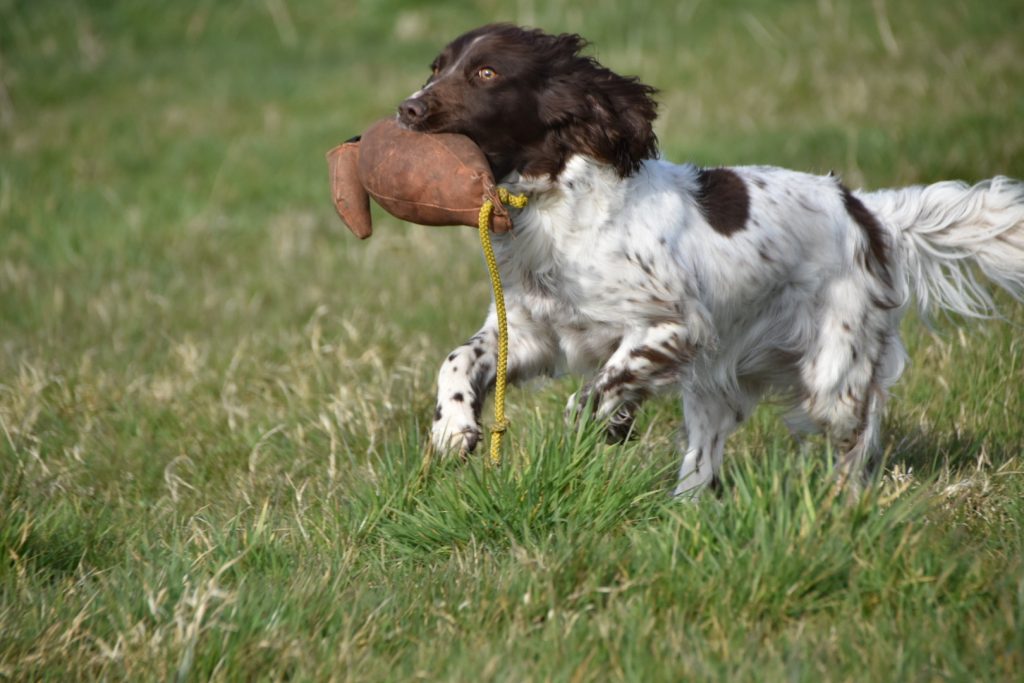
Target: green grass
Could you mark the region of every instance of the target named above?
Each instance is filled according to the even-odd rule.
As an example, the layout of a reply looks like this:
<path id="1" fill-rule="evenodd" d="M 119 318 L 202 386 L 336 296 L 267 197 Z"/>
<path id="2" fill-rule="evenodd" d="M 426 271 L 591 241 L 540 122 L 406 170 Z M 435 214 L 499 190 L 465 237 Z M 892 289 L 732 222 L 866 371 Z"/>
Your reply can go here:
<path id="1" fill-rule="evenodd" d="M 851 505 L 833 501 L 823 447 L 801 455 L 767 407 L 727 446 L 724 496 L 688 506 L 670 500 L 678 406 L 655 401 L 640 416 L 642 438 L 624 447 L 605 447 L 596 434 L 566 432 L 560 411 L 577 378 L 512 391 L 505 466 L 491 469 L 482 456 L 464 464 L 425 459 L 436 362 L 478 327 L 490 290 L 471 230 L 409 227 L 378 213 L 375 237 L 360 244 L 341 226 L 329 204 L 323 152 L 385 114 L 422 82 L 436 49 L 457 32 L 499 18 L 585 34 L 602 62 L 661 88 L 659 134 L 666 157 L 711 164 L 768 163 L 841 174 L 848 184 L 872 187 L 1024 172 L 1024 7 L 1018 2 L 755 1 L 542 3 L 270 0 L 155 3 L 0 0 L 0 680 L 244 680 L 1018 680 L 1024 665 L 1024 307 L 1004 299 L 1007 322 L 905 324 L 913 364 L 895 390 L 886 424 L 886 465 L 879 484 Z"/>

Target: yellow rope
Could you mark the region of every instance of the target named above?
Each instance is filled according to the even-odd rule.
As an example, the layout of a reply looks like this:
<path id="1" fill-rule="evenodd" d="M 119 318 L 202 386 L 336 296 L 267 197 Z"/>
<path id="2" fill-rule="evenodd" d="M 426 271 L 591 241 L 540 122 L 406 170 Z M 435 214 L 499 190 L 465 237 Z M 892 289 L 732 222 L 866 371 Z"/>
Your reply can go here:
<path id="1" fill-rule="evenodd" d="M 509 424 L 504 412 L 504 405 L 507 369 L 508 341 L 506 312 L 502 286 L 496 260 L 490 240 L 490 229 L 495 205 L 491 199 L 486 199 L 481 207 L 478 224 L 481 243 L 491 280 L 498 322 L 498 354 L 495 385 L 495 419 L 491 431 L 490 457 L 492 464 L 496 465 L 501 463 L 501 439 Z M 512 195 L 504 188 L 498 187 L 498 197 L 502 203 L 521 209 L 527 204 L 527 198 L 523 195 Z"/>

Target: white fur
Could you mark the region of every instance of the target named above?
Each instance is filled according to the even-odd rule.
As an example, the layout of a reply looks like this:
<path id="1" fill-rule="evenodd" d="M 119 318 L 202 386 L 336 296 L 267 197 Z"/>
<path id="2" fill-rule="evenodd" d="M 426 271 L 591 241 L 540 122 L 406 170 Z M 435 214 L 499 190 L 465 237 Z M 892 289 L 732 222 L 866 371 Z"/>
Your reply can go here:
<path id="1" fill-rule="evenodd" d="M 841 473 L 859 473 L 876 442 L 887 389 L 901 374 L 905 359 L 898 326 L 913 291 L 922 307 L 936 305 L 966 315 L 992 312 L 991 299 L 964 264 L 972 260 L 991 279 L 1019 296 L 1024 290 L 1024 184 L 1001 177 L 972 187 L 957 183 L 855 194 L 881 223 L 888 252 L 886 267 L 865 262 L 869 238 L 850 213 L 837 180 L 769 167 L 730 168 L 743 180 L 749 200 L 749 217 L 743 229 L 727 235 L 714 230 L 698 204 L 699 168 L 651 160 L 626 179 L 604 164 L 577 154 L 557 178 L 508 178 L 509 189 L 529 195 L 529 205 L 514 215 L 514 230 L 493 237 L 509 312 L 511 381 L 568 370 L 592 374 L 582 398 L 594 401 L 596 416 L 624 434 L 640 402 L 653 393 L 669 391 L 682 397 L 687 435 L 676 494 L 693 494 L 712 481 L 722 463 L 725 439 L 745 420 L 763 395 L 779 397 L 790 407 L 785 419 L 794 432 L 822 428 L 842 450 Z M 472 450 L 480 436 L 479 406 L 494 380 L 495 320 L 493 304 L 484 326 L 470 342 L 456 349 L 441 368 L 432 441 L 442 449 Z"/>

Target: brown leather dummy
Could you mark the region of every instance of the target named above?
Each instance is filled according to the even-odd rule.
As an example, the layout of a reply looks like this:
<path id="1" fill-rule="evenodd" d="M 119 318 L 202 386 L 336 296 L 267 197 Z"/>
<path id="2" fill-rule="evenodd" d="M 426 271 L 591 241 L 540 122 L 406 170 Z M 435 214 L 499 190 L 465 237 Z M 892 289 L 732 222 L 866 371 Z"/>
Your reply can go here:
<path id="1" fill-rule="evenodd" d="M 372 227 L 368 193 L 363 187 L 358 175 L 358 163 L 360 155 L 360 146 L 358 140 L 354 139 L 330 150 L 327 155 L 333 202 L 337 212 L 343 221 L 358 238 L 364 239 L 372 235 Z"/>
<path id="2" fill-rule="evenodd" d="M 359 139 L 342 144 L 327 153 L 333 199 L 338 214 L 354 234 L 364 240 L 373 232 L 368 197 L 372 196 L 380 206 L 399 219 L 423 225 L 462 225 L 477 227 L 480 208 L 486 199 L 491 199 L 495 206 L 492 229 L 495 233 L 511 230 L 511 222 L 506 208 L 497 198 L 496 185 L 488 164 L 480 149 L 466 136 L 451 134 L 427 134 L 404 130 L 393 118 L 379 121 L 368 129 Z"/>

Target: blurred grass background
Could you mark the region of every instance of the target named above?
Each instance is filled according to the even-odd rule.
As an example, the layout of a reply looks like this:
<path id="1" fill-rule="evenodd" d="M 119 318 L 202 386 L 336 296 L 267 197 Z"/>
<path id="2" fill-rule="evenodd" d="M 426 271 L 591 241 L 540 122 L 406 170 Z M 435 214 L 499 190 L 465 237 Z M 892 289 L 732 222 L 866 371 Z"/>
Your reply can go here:
<path id="1" fill-rule="evenodd" d="M 889 470 L 879 494 L 858 508 L 830 510 L 819 466 L 801 459 L 768 409 L 730 443 L 726 472 L 731 494 L 690 510 L 661 495 L 671 479 L 676 406 L 661 401 L 644 412 L 644 438 L 625 449 L 606 449 L 561 433 L 561 406 L 575 379 L 512 393 L 512 466 L 491 476 L 480 466 L 419 471 L 437 361 L 481 322 L 490 293 L 471 230 L 405 226 L 378 212 L 374 238 L 359 243 L 342 227 L 329 203 L 324 152 L 384 115 L 425 80 L 431 58 L 452 36 L 483 23 L 504 20 L 586 35 L 601 62 L 661 89 L 658 131 L 665 157 L 704 164 L 767 163 L 842 175 L 848 185 L 870 187 L 1024 174 L 1024 5 L 1016 1 L 759 0 L 594 2 L 239 1 L 187 0 L 173 3 L 0 0 L 0 627 L 0 678 L 303 679 L 656 679 L 1013 680 L 1024 653 L 1022 307 L 1006 300 L 1007 323 L 906 325 L 914 365 L 896 389 L 887 428 Z"/>

